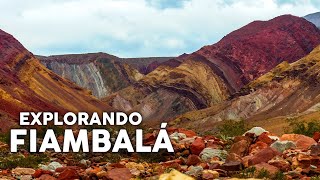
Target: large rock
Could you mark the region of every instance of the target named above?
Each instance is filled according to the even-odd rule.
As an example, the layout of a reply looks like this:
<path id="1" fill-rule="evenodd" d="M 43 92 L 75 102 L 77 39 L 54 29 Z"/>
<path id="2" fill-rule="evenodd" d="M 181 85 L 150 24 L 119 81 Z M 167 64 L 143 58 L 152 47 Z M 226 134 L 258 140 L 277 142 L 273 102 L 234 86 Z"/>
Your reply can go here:
<path id="1" fill-rule="evenodd" d="M 254 166 L 255 168 L 257 173 L 258 173 L 263 170 L 265 170 L 269 172 L 271 176 L 272 175 L 275 175 L 278 171 L 279 173 L 279 169 L 276 167 L 268 164 L 268 163 L 263 162 L 255 165 Z"/>
<path id="2" fill-rule="evenodd" d="M 205 147 L 205 142 L 201 139 L 203 138 L 196 138 L 191 145 L 190 148 L 192 154 L 199 155 Z"/>
<path id="3" fill-rule="evenodd" d="M 267 133 L 269 132 L 264 129 L 260 127 L 253 127 L 253 128 L 249 130 L 245 133 L 244 134 L 244 135 L 248 133 L 254 134 L 255 136 L 259 136 L 263 133 L 267 132 Z"/>
<path id="4" fill-rule="evenodd" d="M 263 149 L 258 152 L 252 156 L 248 158 L 248 164 L 249 166 L 257 164 L 264 162 L 268 162 L 270 160 L 274 157 L 280 154 L 278 151 L 270 147 Z"/>
<path id="5" fill-rule="evenodd" d="M 76 170 L 74 169 L 69 168 L 67 169 L 66 169 L 62 172 L 60 174 L 58 178 L 58 180 L 70 180 L 79 179 L 79 176 Z"/>
<path id="6" fill-rule="evenodd" d="M 199 156 L 191 154 L 192 155 L 189 155 L 186 163 L 188 166 L 195 165 L 196 165 L 201 162 L 201 158 L 200 160 Z"/>
<path id="7" fill-rule="evenodd" d="M 282 153 L 283 152 L 288 149 L 295 148 L 296 148 L 296 144 L 292 141 L 278 141 L 274 142 L 272 145 L 271 143 L 271 147 Z"/>
<path id="8" fill-rule="evenodd" d="M 247 154 L 248 150 L 249 147 L 251 142 L 249 142 L 246 140 L 241 140 L 237 142 L 232 145 L 230 149 L 229 153 L 233 153 L 239 155 L 241 157 L 245 156 Z"/>
<path id="9" fill-rule="evenodd" d="M 200 156 L 203 161 L 208 161 L 212 159 L 213 157 L 217 157 L 222 160 L 226 158 L 227 154 L 228 153 L 224 150 L 210 148 L 206 148 L 200 153 L 199 157 Z"/>
<path id="10" fill-rule="evenodd" d="M 114 169 L 113 169 L 107 172 L 107 178 L 109 178 L 111 180 L 127 180 L 131 179 L 132 175 L 129 169 L 127 168 L 116 168 Z"/>
<path id="11" fill-rule="evenodd" d="M 298 134 L 285 134 L 281 136 L 280 141 L 292 141 L 296 143 L 296 147 L 299 149 L 303 149 L 304 150 L 308 149 L 311 145 L 315 144 L 316 142 L 314 139 L 307 136 L 302 135 Z"/>
<path id="12" fill-rule="evenodd" d="M 35 172 L 35 170 L 31 168 L 16 168 L 12 170 L 12 174 L 19 175 L 33 175 Z"/>

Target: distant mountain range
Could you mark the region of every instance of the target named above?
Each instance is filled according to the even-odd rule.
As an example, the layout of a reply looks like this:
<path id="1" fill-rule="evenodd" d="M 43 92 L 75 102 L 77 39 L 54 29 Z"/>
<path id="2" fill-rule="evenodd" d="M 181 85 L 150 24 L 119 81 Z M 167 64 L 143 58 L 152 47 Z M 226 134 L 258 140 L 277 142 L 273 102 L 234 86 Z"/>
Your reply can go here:
<path id="1" fill-rule="evenodd" d="M 146 123 L 151 126 L 156 124 L 160 121 L 168 121 L 173 125 L 202 130 L 215 127 L 215 124 L 228 119 L 236 120 L 242 118 L 266 126 L 273 126 L 263 120 L 305 115 L 317 112 L 318 95 L 317 84 L 318 80 L 317 65 L 320 40 L 320 30 L 306 19 L 289 15 L 283 15 L 267 21 L 255 21 L 227 35 L 218 42 L 212 45 L 208 45 L 191 54 L 184 54 L 178 57 L 121 58 L 105 53 L 98 53 L 46 56 L 35 56 L 29 52 L 15 39 L 7 33 L 0 31 L 0 63 L 1 67 L 0 74 L 0 121 L 6 124 L 3 131 L 14 125 L 19 111 L 57 111 L 61 112 L 74 111 L 108 111 L 115 110 L 127 112 L 137 111 L 143 114 Z M 275 129 L 286 124 L 283 120 Z"/>
<path id="2" fill-rule="evenodd" d="M 305 19 L 311 22 L 317 26 L 319 29 L 320 27 L 320 12 L 316 12 L 318 13 L 315 13 L 304 16 Z"/>

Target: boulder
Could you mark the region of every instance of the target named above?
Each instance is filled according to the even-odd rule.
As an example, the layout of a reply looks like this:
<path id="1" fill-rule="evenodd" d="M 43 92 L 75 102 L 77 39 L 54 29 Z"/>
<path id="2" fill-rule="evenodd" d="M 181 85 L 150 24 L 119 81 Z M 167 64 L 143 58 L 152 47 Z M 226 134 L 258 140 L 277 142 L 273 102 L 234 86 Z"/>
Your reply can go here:
<path id="1" fill-rule="evenodd" d="M 275 149 L 279 152 L 283 153 L 285 150 L 293 148 L 296 148 L 296 144 L 292 141 L 277 141 L 273 143 L 273 145 L 272 143 L 270 147 L 274 148 Z"/>
<path id="2" fill-rule="evenodd" d="M 201 175 L 203 170 L 203 167 L 199 166 L 191 166 L 189 167 L 187 172 L 185 172 L 186 174 L 194 177 L 197 177 Z"/>
<path id="3" fill-rule="evenodd" d="M 243 134 L 246 135 L 247 133 L 254 134 L 255 136 L 259 136 L 263 133 L 267 132 L 267 133 L 269 132 L 264 129 L 260 127 L 253 127 L 253 128 L 249 130 L 245 133 Z"/>
<path id="4" fill-rule="evenodd" d="M 263 142 L 269 145 L 274 141 L 268 136 L 266 132 L 262 133 L 257 139 L 257 141 Z"/>
<path id="5" fill-rule="evenodd" d="M 58 180 L 70 180 L 79 179 L 79 176 L 76 170 L 69 168 L 66 169 L 62 172 L 60 174 L 58 178 Z"/>
<path id="6" fill-rule="evenodd" d="M 314 139 L 307 136 L 302 135 L 298 134 L 285 134 L 281 136 L 280 141 L 286 141 L 284 140 L 291 141 L 292 141 L 296 143 L 296 148 L 304 150 L 308 149 L 311 145 L 316 144 L 316 141 Z"/>
<path id="7" fill-rule="evenodd" d="M 241 140 L 233 144 L 232 145 L 229 151 L 229 153 L 233 153 L 239 155 L 241 157 L 245 156 L 248 152 L 248 148 L 249 148 L 251 142 L 249 142 L 246 140 Z"/>
<path id="8" fill-rule="evenodd" d="M 196 165 L 201 162 L 201 160 L 199 156 L 191 154 L 192 155 L 189 155 L 186 163 L 188 166 L 195 165 Z"/>
<path id="9" fill-rule="evenodd" d="M 109 178 L 111 180 L 127 180 L 131 179 L 132 175 L 129 169 L 127 168 L 116 168 L 114 169 L 113 169 L 107 172 L 107 178 Z"/>
<path id="10" fill-rule="evenodd" d="M 33 175 L 35 172 L 35 170 L 31 168 L 16 168 L 12 170 L 12 174 L 19 175 Z"/>
<path id="11" fill-rule="evenodd" d="M 279 173 L 279 169 L 276 167 L 268 164 L 268 163 L 263 162 L 255 165 L 254 166 L 255 168 L 257 173 L 258 173 L 263 170 L 265 170 L 269 172 L 271 176 L 272 175 L 275 175 L 278 171 Z"/>
<path id="12" fill-rule="evenodd" d="M 200 156 L 202 160 L 206 162 L 211 160 L 213 157 L 217 157 L 222 160 L 224 160 L 227 155 L 227 152 L 224 150 L 210 148 L 206 148 L 200 153 L 199 157 Z"/>
<path id="13" fill-rule="evenodd" d="M 248 162 L 248 164 L 249 166 L 258 164 L 263 162 L 267 162 L 273 158 L 274 157 L 278 155 L 280 155 L 280 153 L 276 150 L 270 147 L 263 149 L 259 151 L 255 154 L 254 155 L 249 157 Z"/>
<path id="14" fill-rule="evenodd" d="M 196 138 L 191 145 L 190 148 L 192 154 L 199 155 L 205 147 L 205 142 L 201 139 L 203 138 Z"/>

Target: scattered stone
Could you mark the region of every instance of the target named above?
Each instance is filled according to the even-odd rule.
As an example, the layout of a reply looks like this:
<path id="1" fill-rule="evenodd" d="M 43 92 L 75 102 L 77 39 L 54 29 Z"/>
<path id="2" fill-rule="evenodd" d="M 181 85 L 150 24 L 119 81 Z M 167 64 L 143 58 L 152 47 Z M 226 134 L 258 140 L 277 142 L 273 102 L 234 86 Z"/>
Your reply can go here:
<path id="1" fill-rule="evenodd" d="M 283 158 L 279 156 L 277 156 L 275 157 L 269 161 L 268 162 L 269 164 L 274 166 L 281 170 L 281 171 L 286 172 L 290 170 L 290 163 Z"/>
<path id="2" fill-rule="evenodd" d="M 31 168 L 16 168 L 12 170 L 12 174 L 19 175 L 17 176 L 22 175 L 33 175 L 35 172 L 35 170 Z"/>
<path id="3" fill-rule="evenodd" d="M 20 180 L 31 180 L 32 178 L 32 176 L 30 175 L 22 175 L 20 178 Z"/>
<path id="4" fill-rule="evenodd" d="M 203 167 L 199 166 L 190 166 L 188 169 L 187 173 L 186 171 L 185 173 L 190 176 L 197 177 L 201 175 L 203 170 Z"/>
<path id="5" fill-rule="evenodd" d="M 60 174 L 58 178 L 58 180 L 71 180 L 78 179 L 79 177 L 79 176 L 76 170 L 69 168 L 67 169 L 66 169 L 62 172 Z"/>
<path id="6" fill-rule="evenodd" d="M 320 132 L 315 132 L 313 135 L 313 139 L 317 142 L 319 142 L 320 138 Z"/>
<path id="7" fill-rule="evenodd" d="M 278 141 L 274 142 L 273 145 L 272 143 L 270 147 L 271 147 L 282 153 L 286 150 L 288 149 L 295 148 L 296 148 L 296 144 L 292 141 Z"/>
<path id="8" fill-rule="evenodd" d="M 132 175 L 129 169 L 127 168 L 116 168 L 114 169 L 113 169 L 107 172 L 107 178 L 109 178 L 111 180 L 127 180 L 131 179 Z"/>
<path id="9" fill-rule="evenodd" d="M 261 134 L 266 132 L 267 133 L 269 132 L 264 129 L 260 127 L 254 127 L 242 135 L 246 135 L 248 133 L 254 134 L 256 137 L 261 135 Z"/>
<path id="10" fill-rule="evenodd" d="M 41 175 L 46 174 L 52 175 L 53 173 L 50 171 L 48 170 L 38 169 L 34 171 L 36 172 L 32 175 L 34 176 L 32 177 L 39 178 Z"/>
<path id="11" fill-rule="evenodd" d="M 189 155 L 186 163 L 188 166 L 195 165 L 196 165 L 201 162 L 201 158 L 200 160 L 199 156 L 195 155 L 191 154 L 193 155 Z"/>
<path id="12" fill-rule="evenodd" d="M 254 166 L 255 168 L 257 173 L 258 173 L 263 170 L 265 170 L 269 172 L 271 176 L 272 175 L 275 175 L 278 171 L 279 173 L 279 169 L 276 167 L 268 164 L 268 163 L 263 162 L 255 165 Z"/>
<path id="13" fill-rule="evenodd" d="M 315 156 L 319 156 L 320 154 L 320 145 L 318 144 L 314 145 L 313 144 L 310 148 L 311 152 L 310 151 L 310 155 Z"/>
<path id="14" fill-rule="evenodd" d="M 296 147 L 299 149 L 303 149 L 304 150 L 308 149 L 311 145 L 316 144 L 316 141 L 314 139 L 307 136 L 302 135 L 298 134 L 285 134 L 281 136 L 280 140 L 283 141 L 287 140 L 288 141 L 292 141 L 296 143 Z"/>
<path id="15" fill-rule="evenodd" d="M 232 145 L 229 151 L 229 153 L 233 153 L 239 155 L 241 157 L 245 156 L 247 154 L 248 150 L 249 147 L 251 142 L 249 142 L 246 140 L 241 140 L 237 142 Z"/>
<path id="16" fill-rule="evenodd" d="M 203 138 L 196 138 L 191 145 L 190 148 L 192 154 L 199 155 L 201 152 L 205 147 L 205 142 L 201 139 Z"/>
<path id="17" fill-rule="evenodd" d="M 40 165 L 40 167 L 38 168 L 45 170 L 53 171 L 54 172 L 57 168 L 62 167 L 64 167 L 58 162 L 52 162 L 48 165 Z"/>
<path id="18" fill-rule="evenodd" d="M 200 156 L 202 160 L 206 162 L 211 160 L 213 157 L 217 157 L 221 160 L 224 160 L 226 158 L 227 154 L 228 153 L 224 150 L 216 149 L 209 148 L 205 148 L 200 154 L 199 156 Z"/>
<path id="19" fill-rule="evenodd" d="M 274 149 L 270 147 L 263 149 L 258 152 L 252 156 L 248 158 L 248 164 L 249 166 L 257 164 L 264 162 L 268 162 L 270 160 L 274 157 L 280 154 L 279 152 Z"/>
<path id="20" fill-rule="evenodd" d="M 217 171 L 209 170 L 204 170 L 202 173 L 202 179 L 209 180 L 210 180 L 214 179 L 219 178 L 219 173 Z"/>
<path id="21" fill-rule="evenodd" d="M 221 169 L 228 171 L 238 171 L 242 169 L 242 163 L 237 161 L 233 161 L 235 162 L 229 162 L 222 164 Z"/>
<path id="22" fill-rule="evenodd" d="M 56 178 L 51 176 L 51 175 L 48 174 L 44 174 L 42 175 L 37 179 L 40 180 L 56 180 Z"/>
<path id="23" fill-rule="evenodd" d="M 187 138 L 187 136 L 185 134 L 176 132 L 174 133 L 169 136 L 170 138 L 171 139 L 177 142 L 183 139 Z"/>
<path id="24" fill-rule="evenodd" d="M 269 145 L 272 144 L 273 140 L 268 136 L 266 132 L 264 132 L 258 137 L 257 141 L 263 142 Z"/>

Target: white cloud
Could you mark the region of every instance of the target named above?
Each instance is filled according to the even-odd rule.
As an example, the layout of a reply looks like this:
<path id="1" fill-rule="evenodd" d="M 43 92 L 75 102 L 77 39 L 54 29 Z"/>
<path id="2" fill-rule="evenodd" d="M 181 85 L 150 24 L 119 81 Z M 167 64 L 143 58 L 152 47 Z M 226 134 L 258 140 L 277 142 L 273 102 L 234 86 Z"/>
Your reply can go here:
<path id="1" fill-rule="evenodd" d="M 319 10 L 311 1 L 302 0 L 298 3 L 286 3 L 279 5 L 276 0 L 234 0 L 189 0 L 179 4 L 175 4 L 173 8 L 158 8 L 143 0 L 33 0 L 28 1 L 14 0 L 9 1 L 0 0 L 0 28 L 12 34 L 30 50 L 36 54 L 51 54 L 74 53 L 103 51 L 123 57 L 150 56 L 163 56 L 178 55 L 185 52 L 189 53 L 198 49 L 203 45 L 215 43 L 225 35 L 230 32 L 254 20 L 266 20 L 282 14 L 291 14 L 302 16 Z M 160 0 L 154 0 L 159 7 Z"/>

